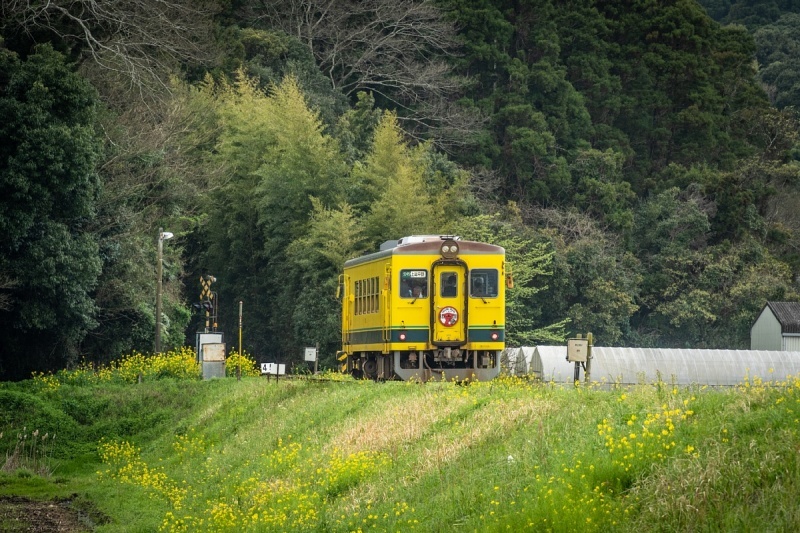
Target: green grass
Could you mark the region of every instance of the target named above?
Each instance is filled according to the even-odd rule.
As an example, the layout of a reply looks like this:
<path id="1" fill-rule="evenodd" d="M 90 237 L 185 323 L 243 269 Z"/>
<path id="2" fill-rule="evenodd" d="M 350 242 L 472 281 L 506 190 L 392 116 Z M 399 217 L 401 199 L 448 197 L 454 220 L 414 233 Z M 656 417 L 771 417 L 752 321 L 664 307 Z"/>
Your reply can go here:
<path id="1" fill-rule="evenodd" d="M 272 381 L 249 377 L 207 381 L 165 379 L 140 383 L 95 382 L 45 386 L 46 380 L 0 385 L 0 454 L 14 452 L 20 430 L 58 433 L 45 450 L 26 449 L 28 463 L 0 474 L 0 495 L 21 495 L 39 499 L 75 495 L 109 518 L 97 526 L 98 532 L 192 531 L 518 531 L 597 531 L 800 530 L 800 459 L 800 380 L 764 384 L 759 381 L 733 389 L 677 388 L 662 383 L 612 391 L 531 383 L 505 378 L 480 384 Z"/>

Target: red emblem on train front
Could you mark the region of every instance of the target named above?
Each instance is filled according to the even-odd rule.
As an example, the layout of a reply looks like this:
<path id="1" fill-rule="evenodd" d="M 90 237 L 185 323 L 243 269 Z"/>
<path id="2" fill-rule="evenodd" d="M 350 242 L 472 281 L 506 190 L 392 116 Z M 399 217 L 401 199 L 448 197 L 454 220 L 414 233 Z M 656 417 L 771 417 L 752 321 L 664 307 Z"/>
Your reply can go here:
<path id="1" fill-rule="evenodd" d="M 456 324 L 458 320 L 458 311 L 454 308 L 449 306 L 443 308 L 439 313 L 439 320 L 444 326 L 448 327 L 452 326 Z"/>

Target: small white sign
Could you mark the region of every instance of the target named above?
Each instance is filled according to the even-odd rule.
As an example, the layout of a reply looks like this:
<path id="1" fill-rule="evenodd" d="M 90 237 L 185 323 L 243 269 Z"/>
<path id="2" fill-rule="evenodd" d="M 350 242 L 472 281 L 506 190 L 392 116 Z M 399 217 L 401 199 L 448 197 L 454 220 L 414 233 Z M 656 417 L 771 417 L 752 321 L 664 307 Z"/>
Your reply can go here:
<path id="1" fill-rule="evenodd" d="M 317 356 L 317 352 L 316 348 L 307 348 L 309 347 L 305 348 L 304 360 L 307 361 L 316 361 Z"/>
<path id="2" fill-rule="evenodd" d="M 267 363 L 261 363 L 261 374 L 280 375 L 285 375 L 285 364 Z"/>
<path id="3" fill-rule="evenodd" d="M 568 339 L 567 350 L 567 362 L 581 362 L 585 363 L 587 361 L 588 345 L 588 340 L 578 339 Z"/>

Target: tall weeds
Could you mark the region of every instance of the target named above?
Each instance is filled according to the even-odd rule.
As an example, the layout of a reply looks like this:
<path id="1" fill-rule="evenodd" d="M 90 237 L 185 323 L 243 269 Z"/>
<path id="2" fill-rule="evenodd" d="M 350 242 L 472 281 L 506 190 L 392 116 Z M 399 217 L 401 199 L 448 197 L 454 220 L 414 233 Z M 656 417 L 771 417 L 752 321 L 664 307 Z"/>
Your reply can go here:
<path id="1" fill-rule="evenodd" d="M 23 427 L 22 431 L 18 432 L 12 448 L 6 451 L 5 459 L 0 471 L 6 472 L 27 471 L 45 477 L 51 476 L 53 470 L 52 459 L 52 451 L 56 438 L 56 434 L 43 433 L 36 429 L 29 433 L 27 427 Z M 3 442 L 5 432 L 0 432 L 0 443 Z"/>

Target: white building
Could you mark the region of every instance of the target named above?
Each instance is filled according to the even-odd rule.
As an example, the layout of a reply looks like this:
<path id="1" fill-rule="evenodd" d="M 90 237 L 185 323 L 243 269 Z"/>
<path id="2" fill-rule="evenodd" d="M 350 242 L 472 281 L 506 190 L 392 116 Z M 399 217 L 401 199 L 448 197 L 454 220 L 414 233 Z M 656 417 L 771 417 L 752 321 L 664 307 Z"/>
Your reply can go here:
<path id="1" fill-rule="evenodd" d="M 767 302 L 751 328 L 751 350 L 800 351 L 800 302 Z"/>

